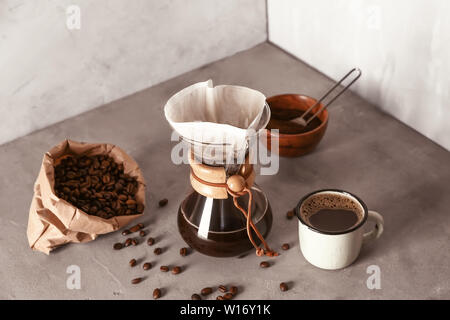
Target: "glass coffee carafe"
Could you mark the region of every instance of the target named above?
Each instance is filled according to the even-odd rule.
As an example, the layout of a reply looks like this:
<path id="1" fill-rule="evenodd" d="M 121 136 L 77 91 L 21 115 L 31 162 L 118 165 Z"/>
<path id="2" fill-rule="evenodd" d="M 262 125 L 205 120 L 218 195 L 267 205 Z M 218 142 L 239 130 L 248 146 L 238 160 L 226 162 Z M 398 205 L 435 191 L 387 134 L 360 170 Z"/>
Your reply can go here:
<path id="1" fill-rule="evenodd" d="M 257 255 L 273 256 L 277 253 L 270 249 L 264 238 L 269 234 L 272 222 L 272 213 L 267 197 L 254 182 L 255 174 L 252 163 L 255 148 L 260 129 L 265 128 L 270 118 L 270 110 L 262 93 L 256 90 L 240 86 L 226 85 L 213 86 L 212 80 L 193 84 L 174 94 L 167 102 L 164 109 L 166 119 L 187 146 L 191 170 L 190 182 L 193 189 L 180 205 L 178 215 L 179 230 L 184 240 L 194 249 L 207 255 L 219 257 L 227 257 L 240 255 L 254 247 Z"/>
<path id="2" fill-rule="evenodd" d="M 233 197 L 229 196 L 225 199 L 219 199 L 201 194 L 193 189 L 180 205 L 178 213 L 178 225 L 181 236 L 189 246 L 206 255 L 217 257 L 229 257 L 241 255 L 254 247 L 248 235 L 246 218 L 233 202 Z M 253 170 L 253 166 L 248 163 L 248 145 L 240 150 L 231 150 L 235 156 L 223 153 L 223 157 L 217 156 L 223 150 L 223 146 L 217 147 L 207 144 L 189 141 L 192 152 L 191 157 L 204 169 L 213 169 L 223 168 L 227 178 L 237 174 L 245 174 L 245 170 Z M 268 199 L 258 185 L 252 184 L 250 191 L 252 195 L 251 210 L 251 220 L 261 235 L 265 238 L 271 229 L 272 221 L 272 213 Z M 248 194 L 235 198 L 239 205 L 243 208 L 247 208 L 249 199 Z M 252 229 L 250 229 L 255 242 L 259 245 L 261 241 Z M 236 163 L 242 152 L 246 161 L 241 164 Z M 205 156 L 205 149 L 209 149 L 209 154 L 214 153 L 214 157 Z"/>

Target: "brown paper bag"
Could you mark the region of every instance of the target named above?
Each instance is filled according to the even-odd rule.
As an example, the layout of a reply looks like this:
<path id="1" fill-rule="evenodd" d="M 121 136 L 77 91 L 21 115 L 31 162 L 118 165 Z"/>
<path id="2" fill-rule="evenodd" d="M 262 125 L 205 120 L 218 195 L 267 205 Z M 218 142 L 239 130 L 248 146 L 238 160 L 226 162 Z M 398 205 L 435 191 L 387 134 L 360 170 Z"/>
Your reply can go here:
<path id="1" fill-rule="evenodd" d="M 82 243 L 93 240 L 100 234 L 104 234 L 117 230 L 143 214 L 117 216 L 107 219 L 88 214 L 64 200 L 57 197 L 54 191 L 54 164 L 62 157 L 69 154 L 76 155 L 109 155 L 118 163 L 123 163 L 124 173 L 137 178 L 138 186 L 135 197 L 137 201 L 145 205 L 145 182 L 141 171 L 136 162 L 118 147 L 110 144 L 88 143 L 82 143 L 70 140 L 65 140 L 47 152 L 44 156 L 39 174 L 34 186 L 34 194 L 30 208 L 27 234 L 30 247 L 34 250 L 42 251 L 47 254 L 55 248 L 70 242 Z"/>

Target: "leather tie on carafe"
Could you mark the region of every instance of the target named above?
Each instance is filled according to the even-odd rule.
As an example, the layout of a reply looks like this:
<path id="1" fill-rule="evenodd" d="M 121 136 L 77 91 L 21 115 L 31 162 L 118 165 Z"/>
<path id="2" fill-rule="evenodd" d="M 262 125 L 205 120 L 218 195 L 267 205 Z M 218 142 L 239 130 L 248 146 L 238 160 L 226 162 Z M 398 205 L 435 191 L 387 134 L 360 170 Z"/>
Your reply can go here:
<path id="1" fill-rule="evenodd" d="M 216 188 L 226 188 L 227 193 L 233 197 L 233 202 L 236 208 L 243 214 L 246 219 L 246 228 L 249 239 L 256 250 L 256 255 L 261 256 L 265 255 L 271 257 L 278 256 L 278 253 L 271 249 L 252 221 L 251 217 L 252 194 L 245 178 L 241 175 L 237 174 L 229 177 L 225 183 L 215 183 L 204 180 L 197 176 L 191 166 L 191 176 L 198 182 L 204 185 Z M 247 211 L 238 204 L 237 199 L 247 193 L 249 197 Z M 256 244 L 251 233 L 252 228 L 265 248 L 262 248 Z"/>

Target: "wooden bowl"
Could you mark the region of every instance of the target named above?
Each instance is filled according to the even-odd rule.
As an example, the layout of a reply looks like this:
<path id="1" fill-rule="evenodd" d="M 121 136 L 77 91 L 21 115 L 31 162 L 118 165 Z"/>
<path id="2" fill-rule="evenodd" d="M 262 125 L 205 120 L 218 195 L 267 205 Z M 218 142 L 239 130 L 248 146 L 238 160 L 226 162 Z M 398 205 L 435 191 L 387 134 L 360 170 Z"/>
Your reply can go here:
<path id="1" fill-rule="evenodd" d="M 326 130 L 328 122 L 328 113 L 326 109 L 317 116 L 321 122 L 319 126 L 310 131 L 299 133 L 277 133 L 273 132 L 269 129 L 265 130 L 267 139 L 262 139 L 266 147 L 270 150 L 271 148 L 271 138 L 279 138 L 279 148 L 278 155 L 285 157 L 298 157 L 306 154 L 312 151 L 318 144 L 321 140 Z M 317 100 L 308 96 L 299 94 L 285 94 L 281 95 L 273 96 L 266 100 L 271 110 L 271 117 L 277 117 L 277 115 L 305 111 L 317 101 Z M 322 105 L 321 103 L 312 110 L 310 114 L 314 114 Z"/>

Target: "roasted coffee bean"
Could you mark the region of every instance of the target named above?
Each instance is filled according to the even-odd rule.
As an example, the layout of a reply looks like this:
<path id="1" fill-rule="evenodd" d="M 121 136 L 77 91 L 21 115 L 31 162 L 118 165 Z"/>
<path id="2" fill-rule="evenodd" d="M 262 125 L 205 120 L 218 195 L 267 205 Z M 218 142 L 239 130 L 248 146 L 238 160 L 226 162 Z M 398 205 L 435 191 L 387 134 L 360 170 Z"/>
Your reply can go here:
<path id="1" fill-rule="evenodd" d="M 219 296 L 216 297 L 216 300 L 225 300 L 224 297 L 219 295 Z"/>
<path id="2" fill-rule="evenodd" d="M 290 247 L 288 243 L 284 243 L 282 246 L 283 251 L 284 250 L 288 250 Z"/>
<path id="3" fill-rule="evenodd" d="M 69 171 L 66 175 L 68 179 L 74 179 L 76 177 L 76 173 L 72 171 Z"/>
<path id="4" fill-rule="evenodd" d="M 283 291 L 283 292 L 288 290 L 288 285 L 286 283 L 282 282 L 281 284 L 280 282 L 280 290 Z"/>
<path id="5" fill-rule="evenodd" d="M 129 261 L 129 265 L 132 267 L 134 267 L 137 263 L 136 259 L 132 259 Z"/>
<path id="6" fill-rule="evenodd" d="M 198 294 L 194 294 L 191 296 L 191 300 L 202 300 L 200 295 Z"/>
<path id="7" fill-rule="evenodd" d="M 145 231 L 141 230 L 139 233 L 139 234 L 141 237 L 145 237 L 146 233 Z"/>
<path id="8" fill-rule="evenodd" d="M 160 248 L 155 248 L 154 251 L 155 256 L 156 255 L 160 255 L 162 253 L 162 249 Z"/>
<path id="9" fill-rule="evenodd" d="M 126 192 L 131 195 L 135 193 L 135 189 L 133 185 L 134 184 L 129 183 L 126 187 Z"/>
<path id="10" fill-rule="evenodd" d="M 167 205 L 168 201 L 169 200 L 165 198 L 161 200 L 160 200 L 158 204 L 159 204 L 159 207 L 163 207 Z"/>
<path id="11" fill-rule="evenodd" d="M 104 159 L 101 163 L 100 167 L 102 168 L 106 168 L 109 167 L 110 163 L 109 161 L 105 160 Z"/>
<path id="12" fill-rule="evenodd" d="M 95 215 L 97 213 L 98 209 L 96 206 L 92 206 L 91 208 L 90 206 L 89 213 L 90 214 Z"/>
<path id="13" fill-rule="evenodd" d="M 104 184 L 108 184 L 110 181 L 110 176 L 108 175 L 104 175 L 102 178 L 102 180 Z"/>
<path id="14" fill-rule="evenodd" d="M 123 185 L 121 183 L 117 182 L 116 184 L 115 182 L 114 188 L 115 186 L 115 190 L 119 192 L 122 191 L 123 187 Z"/>
<path id="15" fill-rule="evenodd" d="M 136 205 L 136 201 L 131 199 L 128 199 L 126 202 L 126 203 L 128 206 L 132 206 L 132 207 Z"/>
<path id="16" fill-rule="evenodd" d="M 132 239 L 131 238 L 127 238 L 124 245 L 126 246 L 124 247 L 127 247 L 131 245 L 132 243 Z"/>
<path id="17" fill-rule="evenodd" d="M 133 233 L 138 231 L 142 229 L 145 226 L 141 223 L 138 224 L 134 226 L 129 229 L 131 233 L 132 232 Z"/>
<path id="18" fill-rule="evenodd" d="M 229 291 L 233 296 L 237 294 L 238 292 L 238 288 L 236 286 L 232 286 Z"/>
<path id="19" fill-rule="evenodd" d="M 233 297 L 234 296 L 230 293 L 227 293 L 223 296 L 224 300 L 231 300 Z"/>
<path id="20" fill-rule="evenodd" d="M 289 220 L 293 218 L 294 216 L 294 210 L 289 210 L 286 215 L 287 219 L 289 219 Z"/>
<path id="21" fill-rule="evenodd" d="M 115 250 L 119 250 L 123 248 L 123 244 L 121 243 L 115 243 L 113 246 L 113 247 Z"/>
<path id="22" fill-rule="evenodd" d="M 184 247 L 180 249 L 180 255 L 183 256 L 183 257 L 187 255 L 188 251 L 188 249 Z"/>
<path id="23" fill-rule="evenodd" d="M 169 271 L 169 267 L 167 266 L 161 266 L 160 269 L 160 271 L 164 272 L 168 272 Z"/>
<path id="24" fill-rule="evenodd" d="M 147 240 L 147 244 L 150 246 L 152 246 L 155 242 L 155 240 L 151 237 L 150 236 Z"/>
<path id="25" fill-rule="evenodd" d="M 260 263 L 260 267 L 263 268 L 268 268 L 270 266 L 269 262 L 265 261 L 263 261 Z"/>
<path id="26" fill-rule="evenodd" d="M 212 293 L 213 291 L 211 287 L 206 287 L 201 290 L 201 295 L 206 296 Z"/>
<path id="27" fill-rule="evenodd" d="M 176 274 L 175 275 L 180 273 L 182 271 L 181 268 L 182 267 L 176 266 L 172 269 L 172 274 Z"/>
<path id="28" fill-rule="evenodd" d="M 157 289 L 154 289 L 153 294 L 153 298 L 155 299 L 159 299 L 161 296 L 161 290 L 159 288 L 155 288 Z"/>
<path id="29" fill-rule="evenodd" d="M 133 284 L 137 284 L 141 282 L 142 280 L 143 279 L 139 277 L 137 278 L 132 279 L 131 283 Z"/>
<path id="30" fill-rule="evenodd" d="M 223 293 L 224 293 L 228 292 L 228 288 L 226 286 L 222 285 L 221 284 L 218 288 L 219 291 Z"/>
<path id="31" fill-rule="evenodd" d="M 143 212 L 145 208 L 143 204 L 139 203 L 136 205 L 136 211 L 139 213 L 143 213 Z"/>
<path id="32" fill-rule="evenodd" d="M 133 244 L 131 245 L 137 246 L 139 242 L 138 241 L 137 239 L 132 239 L 131 243 Z"/>
<path id="33" fill-rule="evenodd" d="M 143 268 L 144 270 L 148 270 L 151 269 L 152 265 L 151 263 L 147 262 L 143 264 Z"/>

